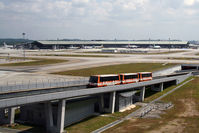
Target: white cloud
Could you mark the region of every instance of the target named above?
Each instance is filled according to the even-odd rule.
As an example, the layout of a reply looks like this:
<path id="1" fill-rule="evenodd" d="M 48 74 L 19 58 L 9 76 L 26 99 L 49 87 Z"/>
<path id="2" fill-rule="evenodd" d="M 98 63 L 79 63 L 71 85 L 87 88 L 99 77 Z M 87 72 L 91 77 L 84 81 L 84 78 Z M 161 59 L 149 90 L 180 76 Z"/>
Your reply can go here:
<path id="1" fill-rule="evenodd" d="M 184 10 L 185 14 L 190 15 L 194 15 L 196 12 L 196 10 L 192 9 L 186 9 Z"/>
<path id="2" fill-rule="evenodd" d="M 184 4 L 188 6 L 190 6 L 194 5 L 195 1 L 196 0 L 184 0 Z"/>
<path id="3" fill-rule="evenodd" d="M 9 22 L 15 22 L 16 27 L 20 27 L 16 23 L 25 23 L 26 27 L 32 27 L 33 24 L 35 27 L 40 26 L 40 28 L 45 27 L 44 31 L 53 28 L 58 26 L 61 28 L 59 29 L 54 28 L 55 32 L 54 34 L 60 30 L 64 30 L 63 26 L 69 28 L 63 31 L 63 35 L 73 33 L 74 35 L 78 33 L 78 34 L 83 36 L 85 35 L 81 29 L 85 30 L 90 29 L 90 32 L 98 30 L 105 36 L 109 36 L 108 31 L 111 35 L 111 31 L 106 29 L 112 26 L 111 30 L 116 34 L 121 30 L 124 34 L 127 33 L 131 34 L 132 28 L 136 28 L 136 25 L 139 25 L 140 29 L 133 31 L 136 33 L 148 28 L 153 30 L 158 29 L 155 25 L 159 25 L 160 28 L 162 24 L 166 24 L 162 27 L 167 27 L 168 23 L 173 26 L 179 27 L 179 24 L 176 22 L 183 22 L 187 20 L 194 21 L 192 20 L 198 21 L 197 16 L 199 11 L 198 4 L 199 0 L 13 0 L 0 0 L 0 19 L 1 21 L 0 26 L 0 30 L 2 26 L 1 24 L 4 20 L 5 25 L 9 28 Z M 38 28 L 32 28 L 32 32 L 33 31 Z M 51 33 L 46 32 L 46 36 Z M 91 35 L 93 33 L 86 33 Z"/>
<path id="4" fill-rule="evenodd" d="M 82 18 L 82 15 L 83 17 L 86 13 L 86 12 L 85 8 L 79 7 L 77 9 L 76 7 L 74 11 L 72 8 L 73 12 L 72 10 L 72 16 L 77 17 L 75 18 L 79 17 L 77 18 Z"/>
<path id="5" fill-rule="evenodd" d="M 176 10 L 172 8 L 168 8 L 167 11 L 168 14 L 172 15 L 176 15 Z"/>
<path id="6" fill-rule="evenodd" d="M 0 10 L 3 10 L 5 6 L 1 1 L 0 4 Z"/>
<path id="7" fill-rule="evenodd" d="M 149 1 L 147 0 L 117 0 L 114 2 L 116 6 L 117 5 L 118 7 L 122 7 L 122 9 L 127 10 L 136 10 L 138 8 L 144 8 L 146 3 Z"/>
<path id="8" fill-rule="evenodd" d="M 126 10 L 136 10 L 136 5 L 132 2 L 130 2 L 125 4 L 124 3 L 123 8 Z"/>
<path id="9" fill-rule="evenodd" d="M 94 9 L 96 10 L 92 10 L 91 13 L 91 17 L 95 19 L 96 20 L 106 20 L 107 18 L 108 16 L 109 18 L 109 13 L 107 9 L 106 11 L 106 9 L 101 7 L 97 7 L 97 8 Z"/>
<path id="10" fill-rule="evenodd" d="M 31 10 L 31 11 L 36 13 L 40 13 L 42 11 L 41 7 L 42 8 L 41 6 L 37 4 L 33 4 L 30 8 L 29 10 Z"/>
<path id="11" fill-rule="evenodd" d="M 88 3 L 90 1 L 88 0 L 72 0 L 72 4 L 73 2 L 78 3 Z"/>
<path id="12" fill-rule="evenodd" d="M 56 1 L 52 3 L 56 8 L 61 9 L 65 9 L 70 7 L 71 6 L 71 2 L 68 2 L 63 0 L 61 1 Z"/>

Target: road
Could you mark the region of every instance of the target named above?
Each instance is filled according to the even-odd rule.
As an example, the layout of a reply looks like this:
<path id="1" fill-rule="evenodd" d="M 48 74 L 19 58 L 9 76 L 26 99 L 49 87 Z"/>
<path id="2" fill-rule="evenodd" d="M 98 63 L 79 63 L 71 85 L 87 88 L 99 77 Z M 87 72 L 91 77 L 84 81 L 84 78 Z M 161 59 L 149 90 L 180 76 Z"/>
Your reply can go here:
<path id="1" fill-rule="evenodd" d="M 79 77 L 64 76 L 49 74 L 50 73 L 60 71 L 73 70 L 85 68 L 102 66 L 109 65 L 129 63 L 198 63 L 199 65 L 199 60 L 180 60 L 174 59 L 176 60 L 167 59 L 173 57 L 177 57 L 182 58 L 180 57 L 198 58 L 198 56 L 194 54 L 199 53 L 199 50 L 196 50 L 188 49 L 183 52 L 164 54 L 153 54 L 155 55 L 150 54 L 146 55 L 138 54 L 102 54 L 96 53 L 92 55 L 107 55 L 111 57 L 75 57 L 53 56 L 40 56 L 38 55 L 45 54 L 61 54 L 59 55 L 68 54 L 90 55 L 93 53 L 78 53 L 81 52 L 85 52 L 81 49 L 79 50 L 75 50 L 53 51 L 48 50 L 32 51 L 27 51 L 26 53 L 26 57 L 47 58 L 59 59 L 63 59 L 68 60 L 68 62 L 48 65 L 38 66 L 27 66 L 29 67 L 24 66 L 16 67 L 18 66 L 12 67 L 0 67 L 0 70 L 7 70 L 6 74 L 2 72 L 3 73 L 0 77 L 0 84 L 6 84 L 8 81 L 13 82 L 23 82 L 21 81 L 27 82 L 31 81 L 36 82 L 36 80 L 43 80 L 48 79 L 52 80 L 57 79 L 64 79 L 69 80 L 79 78 Z M 15 56 L 13 57 L 22 56 L 21 51 L 19 50 L 0 50 L 2 54 L 2 56 L 7 56 L 9 52 L 11 56 Z M 157 53 L 158 52 L 167 52 L 170 50 L 166 49 L 159 49 L 161 50 L 153 49 L 138 49 L 141 50 L 147 50 L 151 52 L 153 51 Z M 173 49 L 169 51 L 183 51 L 180 49 Z"/>
<path id="2" fill-rule="evenodd" d="M 63 51 L 65 52 L 51 51 L 42 51 L 30 52 L 26 52 L 27 56 L 27 57 L 46 58 L 60 59 L 64 59 L 68 60 L 68 62 L 51 65 L 43 66 L 20 67 L 0 67 L 0 69 L 12 70 L 13 72 L 14 70 L 18 71 L 33 72 L 45 74 L 43 73 L 50 73 L 60 71 L 72 70 L 84 68 L 100 66 L 116 64 L 131 63 L 147 63 L 151 62 L 156 63 L 199 63 L 199 60 L 189 60 L 167 59 L 173 57 L 177 57 L 181 58 L 182 57 L 193 58 L 197 58 L 199 57 L 193 54 L 198 53 L 199 53 L 199 50 L 190 50 L 190 49 L 183 52 L 176 53 L 162 54 L 156 54 L 152 55 L 150 54 L 146 55 L 138 54 L 92 54 L 95 55 L 107 55 L 111 57 L 79 57 L 49 56 L 39 56 L 37 55 L 46 54 L 61 54 L 59 55 L 68 54 L 90 55 L 93 53 L 77 53 L 78 51 L 73 52 L 69 51 L 70 52 Z M 14 52 L 9 56 L 22 56 L 15 52 Z"/>

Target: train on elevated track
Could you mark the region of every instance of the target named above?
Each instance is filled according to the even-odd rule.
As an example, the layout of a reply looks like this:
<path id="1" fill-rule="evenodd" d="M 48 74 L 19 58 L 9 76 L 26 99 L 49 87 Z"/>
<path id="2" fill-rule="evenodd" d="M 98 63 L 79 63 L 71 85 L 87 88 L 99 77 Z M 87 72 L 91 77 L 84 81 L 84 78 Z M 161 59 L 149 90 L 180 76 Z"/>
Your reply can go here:
<path id="1" fill-rule="evenodd" d="M 113 85 L 127 84 L 132 83 L 147 81 L 152 80 L 152 72 L 140 72 L 136 73 L 128 73 L 114 74 L 102 75 L 98 75 L 90 76 L 88 87 L 101 87 Z"/>

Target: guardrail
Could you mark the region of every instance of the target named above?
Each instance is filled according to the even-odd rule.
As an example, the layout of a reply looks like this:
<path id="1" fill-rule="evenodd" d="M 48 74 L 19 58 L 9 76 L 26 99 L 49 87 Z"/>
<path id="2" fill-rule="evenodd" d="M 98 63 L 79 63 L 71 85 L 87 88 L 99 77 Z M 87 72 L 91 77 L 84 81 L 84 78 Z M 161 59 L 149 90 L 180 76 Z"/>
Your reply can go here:
<path id="1" fill-rule="evenodd" d="M 20 91 L 25 91 L 39 89 L 52 88 L 65 87 L 76 86 L 87 85 L 88 83 L 89 78 L 83 78 L 79 79 L 70 81 L 65 79 L 51 80 L 48 79 L 44 81 L 45 80 L 38 80 L 26 82 L 16 83 L 18 82 L 13 83 L 9 82 L 3 84 L 5 85 L 0 85 L 0 94 L 3 93 L 13 92 Z M 161 76 L 153 77 L 153 79 L 159 79 L 163 78 L 170 77 L 170 75 L 165 75 L 167 76 Z M 175 74 L 172 76 L 186 75 L 189 73 L 187 72 L 181 74 L 179 73 L 175 75 Z"/>
<path id="2" fill-rule="evenodd" d="M 85 85 L 88 84 L 88 78 L 81 78 L 81 79 L 70 81 L 69 81 L 65 79 L 59 79 L 59 81 L 53 80 L 49 80 L 45 81 L 41 80 L 37 80 L 33 82 L 32 80 L 30 83 L 30 80 L 27 84 L 27 82 L 16 83 L 18 82 L 12 83 L 14 82 L 10 83 L 8 82 L 3 85 L 0 86 L 0 93 L 3 93 L 16 91 L 31 90 L 35 89 L 50 88 L 66 87 L 75 86 Z"/>

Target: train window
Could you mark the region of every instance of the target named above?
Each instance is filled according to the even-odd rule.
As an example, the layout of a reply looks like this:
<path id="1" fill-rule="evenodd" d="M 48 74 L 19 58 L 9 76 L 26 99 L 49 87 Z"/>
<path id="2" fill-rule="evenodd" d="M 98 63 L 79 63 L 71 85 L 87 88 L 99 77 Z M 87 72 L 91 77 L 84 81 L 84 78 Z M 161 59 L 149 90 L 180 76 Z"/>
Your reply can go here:
<path id="1" fill-rule="evenodd" d="M 197 69 L 197 66 L 182 66 L 182 70 Z"/>
<path id="2" fill-rule="evenodd" d="M 100 77 L 100 82 L 110 81 L 110 77 Z"/>
<path id="3" fill-rule="evenodd" d="M 114 75 L 113 80 L 119 80 L 119 76 L 115 76 Z"/>
<path id="4" fill-rule="evenodd" d="M 98 81 L 98 77 L 96 76 L 91 76 L 89 80 L 89 82 L 93 83 L 97 83 Z"/>
<path id="5" fill-rule="evenodd" d="M 108 77 L 101 77 L 100 80 L 101 82 L 110 81 L 119 80 L 119 76 L 110 76 Z"/>
<path id="6" fill-rule="evenodd" d="M 126 75 L 125 74 L 124 79 L 131 79 L 138 78 L 138 75 Z"/>
<path id="7" fill-rule="evenodd" d="M 151 73 L 149 74 L 142 74 L 143 79 L 145 77 L 152 77 Z"/>
<path id="8" fill-rule="evenodd" d="M 123 80 L 123 75 L 120 75 L 120 79 Z"/>

